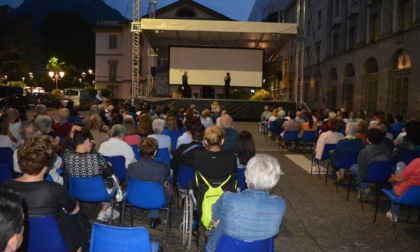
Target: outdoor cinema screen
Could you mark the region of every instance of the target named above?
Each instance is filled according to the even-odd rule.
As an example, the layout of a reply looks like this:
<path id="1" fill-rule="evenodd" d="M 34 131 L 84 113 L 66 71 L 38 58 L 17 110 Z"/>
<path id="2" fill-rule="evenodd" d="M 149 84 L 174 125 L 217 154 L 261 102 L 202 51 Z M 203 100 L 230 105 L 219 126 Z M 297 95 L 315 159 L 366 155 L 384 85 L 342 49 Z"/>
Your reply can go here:
<path id="1" fill-rule="evenodd" d="M 171 46 L 169 49 L 169 83 L 172 85 L 181 85 L 183 72 L 187 71 L 189 85 L 200 85 L 223 86 L 226 73 L 229 72 L 231 77 L 231 86 L 244 87 L 261 87 L 262 83 L 264 50 L 260 49 L 215 48 L 191 47 L 179 47 Z"/>

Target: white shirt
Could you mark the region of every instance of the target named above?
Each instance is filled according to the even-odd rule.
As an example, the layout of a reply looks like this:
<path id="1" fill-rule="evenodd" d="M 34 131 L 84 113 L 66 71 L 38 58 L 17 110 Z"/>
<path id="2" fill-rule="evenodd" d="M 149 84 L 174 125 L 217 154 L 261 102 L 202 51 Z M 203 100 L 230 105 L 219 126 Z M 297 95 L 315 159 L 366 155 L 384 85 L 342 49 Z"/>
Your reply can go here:
<path id="1" fill-rule="evenodd" d="M 192 142 L 192 136 L 188 134 L 185 132 L 184 131 L 183 135 L 180 136 L 177 141 L 176 149 L 178 149 L 179 146 L 183 144 L 187 144 Z"/>
<path id="2" fill-rule="evenodd" d="M 125 158 L 125 165 L 128 169 L 128 165 L 132 163 L 137 161 L 134 155 L 134 153 L 132 147 L 130 146 L 122 140 L 115 137 L 111 137 L 108 141 L 102 143 L 98 151 L 101 155 L 106 156 L 124 156 Z"/>
<path id="3" fill-rule="evenodd" d="M 324 151 L 325 144 L 337 144 L 338 141 L 344 139 L 344 136 L 340 133 L 338 132 L 328 131 L 323 133 L 319 136 L 316 147 L 315 151 L 316 153 L 315 159 L 321 160 L 323 151 Z"/>
<path id="4" fill-rule="evenodd" d="M 158 147 L 159 149 L 166 148 L 170 151 L 171 149 L 171 140 L 169 136 L 165 135 L 159 135 L 153 134 L 148 136 L 149 137 L 156 139 L 158 143 Z"/>
<path id="5" fill-rule="evenodd" d="M 8 127 L 8 128 L 10 132 L 17 141 L 21 140 L 21 136 L 20 133 L 22 129 L 22 125 L 20 121 L 19 121 L 15 123 L 10 123 Z"/>
<path id="6" fill-rule="evenodd" d="M 0 147 L 6 147 L 11 148 L 14 152 L 15 150 L 18 146 L 18 144 L 13 142 L 14 141 L 11 141 L 8 135 L 0 135 Z"/>
<path id="7" fill-rule="evenodd" d="M 206 128 L 207 128 L 214 125 L 212 119 L 208 117 L 206 119 L 202 118 L 201 119 L 201 124 Z"/>

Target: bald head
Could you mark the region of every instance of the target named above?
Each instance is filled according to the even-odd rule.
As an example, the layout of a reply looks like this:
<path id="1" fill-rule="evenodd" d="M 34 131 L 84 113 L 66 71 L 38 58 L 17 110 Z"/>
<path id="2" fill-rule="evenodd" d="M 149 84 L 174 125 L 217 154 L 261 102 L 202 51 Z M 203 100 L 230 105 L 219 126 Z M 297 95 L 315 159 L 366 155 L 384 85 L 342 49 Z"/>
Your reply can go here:
<path id="1" fill-rule="evenodd" d="M 60 121 L 64 121 L 68 120 L 68 119 L 70 115 L 70 113 L 68 109 L 66 108 L 62 108 L 64 109 L 60 109 L 59 112 Z"/>
<path id="2" fill-rule="evenodd" d="M 226 114 L 225 114 L 221 116 L 220 121 L 220 127 L 223 128 L 232 128 L 233 126 L 233 120 L 230 115 Z"/>

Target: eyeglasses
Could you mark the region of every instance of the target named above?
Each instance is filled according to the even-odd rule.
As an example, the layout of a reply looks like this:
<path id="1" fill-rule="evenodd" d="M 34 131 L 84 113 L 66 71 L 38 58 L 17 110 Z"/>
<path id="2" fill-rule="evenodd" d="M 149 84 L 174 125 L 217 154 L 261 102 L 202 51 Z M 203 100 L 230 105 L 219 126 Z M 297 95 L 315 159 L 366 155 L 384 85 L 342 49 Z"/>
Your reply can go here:
<path id="1" fill-rule="evenodd" d="M 91 143 L 94 144 L 95 144 L 95 141 L 94 140 L 90 140 Z"/>

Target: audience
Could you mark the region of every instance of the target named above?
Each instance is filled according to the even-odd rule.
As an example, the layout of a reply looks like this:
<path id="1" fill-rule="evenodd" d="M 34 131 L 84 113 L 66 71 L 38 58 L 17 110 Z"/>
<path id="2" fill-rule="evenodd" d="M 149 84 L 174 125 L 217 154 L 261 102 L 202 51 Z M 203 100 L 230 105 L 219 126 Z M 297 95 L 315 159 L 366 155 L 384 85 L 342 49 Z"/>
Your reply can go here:
<path id="1" fill-rule="evenodd" d="M 69 194 L 66 189 L 57 183 L 43 180 L 48 168 L 52 163 L 56 154 L 58 147 L 50 136 L 38 135 L 26 140 L 24 144 L 18 149 L 18 161 L 24 175 L 13 180 L 7 181 L 4 184 L 19 192 L 25 203 L 25 216 L 32 217 L 48 215 L 52 215 L 56 220 L 61 231 L 68 248 L 72 251 L 80 250 L 87 251 L 89 247 L 86 230 L 82 229 L 78 219 L 79 207 L 77 202 Z"/>
<path id="2" fill-rule="evenodd" d="M 129 165 L 127 173 L 127 179 L 132 178 L 145 181 L 151 181 L 160 183 L 165 189 L 167 186 L 168 170 L 164 164 L 155 161 L 154 158 L 156 156 L 158 149 L 158 143 L 156 139 L 148 137 L 141 142 L 140 147 L 140 153 L 141 157 L 139 161 L 136 162 Z M 158 209 L 154 209 L 150 210 L 151 217 L 149 226 L 154 229 L 162 221 L 158 217 Z M 170 194 L 166 192 L 165 197 L 168 203 L 170 200 Z"/>
<path id="3" fill-rule="evenodd" d="M 178 138 L 181 136 L 181 132 L 179 132 L 178 127 L 177 118 L 173 115 L 168 115 L 166 118 L 165 123 L 166 121 L 166 129 L 164 129 L 163 134 L 164 135 L 169 136 L 171 141 L 171 150 L 174 151 L 176 150 Z"/>
<path id="4" fill-rule="evenodd" d="M 9 188 L 4 187 L 0 187 L 0 251 L 10 252 L 15 251 L 21 246 L 23 239 L 24 226 L 24 222 L 23 203 L 21 198 L 18 193 L 13 190 Z"/>
<path id="5" fill-rule="evenodd" d="M 234 152 L 236 149 L 236 145 L 239 133 L 233 128 L 233 120 L 230 115 L 226 114 L 221 117 L 220 122 L 220 126 L 224 131 L 224 143 L 222 149 L 224 151 L 229 151 Z"/>
<path id="6" fill-rule="evenodd" d="M 4 147 L 11 148 L 13 151 L 18 147 L 18 143 L 12 140 L 16 140 L 17 139 L 13 137 L 8 129 L 8 124 L 6 119 L 5 119 L 4 116 L 0 117 L 0 147 Z"/>
<path id="7" fill-rule="evenodd" d="M 142 113 L 139 118 L 139 121 L 137 129 L 137 133 L 142 139 L 147 137 L 153 133 L 152 121 L 149 114 L 147 113 Z"/>
<path id="8" fill-rule="evenodd" d="M 6 117 L 8 128 L 9 133 L 8 134 L 11 140 L 16 143 L 21 139 L 20 132 L 22 128 L 22 124 L 20 119 L 20 115 L 18 110 L 14 108 L 10 108 L 6 110 Z"/>
<path id="9" fill-rule="evenodd" d="M 200 117 L 201 123 L 205 128 L 207 128 L 214 125 L 213 121 L 210 117 L 210 110 L 208 109 L 204 109 L 201 114 L 201 119 Z"/>
<path id="10" fill-rule="evenodd" d="M 66 108 L 64 108 L 59 110 L 59 122 L 54 123 L 53 126 L 53 130 L 55 134 L 55 136 L 61 138 L 65 138 L 68 134 L 70 131 L 72 127 L 72 123 L 68 121 L 68 120 L 70 116 L 70 111 Z"/>
<path id="11" fill-rule="evenodd" d="M 270 190 L 276 186 L 280 177 L 280 166 L 278 162 L 274 157 L 265 154 L 253 157 L 247 164 L 247 168 L 245 172 L 248 189 L 240 193 L 225 192 L 212 207 L 213 225 L 215 227 L 210 233 L 209 240 L 207 244 L 206 251 L 211 252 L 216 251 L 217 245 L 222 235 L 226 235 L 243 240 L 263 240 L 277 235 L 285 212 L 286 204 L 280 197 L 273 195 L 269 195 Z"/>
<path id="12" fill-rule="evenodd" d="M 128 117 L 123 120 L 123 124 L 122 124 L 125 128 L 126 129 L 126 133 L 124 138 L 124 142 L 125 142 L 129 145 L 134 145 L 139 146 L 141 139 L 141 137 L 137 134 L 133 118 Z"/>
<path id="13" fill-rule="evenodd" d="M 104 142 L 100 147 L 98 151 L 101 155 L 110 157 L 115 156 L 123 156 L 125 159 L 125 167 L 128 168 L 128 165 L 136 161 L 135 156 L 133 150 L 127 143 L 123 141 L 126 133 L 126 130 L 124 126 L 120 124 L 117 124 L 112 127 L 110 131 L 111 137 L 108 141 Z"/>
<path id="14" fill-rule="evenodd" d="M 110 139 L 110 136 L 105 132 L 108 130 L 108 126 L 104 125 L 103 121 L 99 115 L 93 115 L 89 117 L 89 121 L 90 131 L 95 142 L 94 149 L 95 147 L 96 152 L 98 152 L 100 147 L 102 144 Z"/>
<path id="15" fill-rule="evenodd" d="M 185 120 L 184 124 L 186 131 L 178 138 L 176 146 L 176 149 L 178 149 L 180 145 L 185 144 L 187 144 L 191 142 L 192 140 L 192 135 L 191 130 L 193 126 L 196 122 L 195 121 L 191 119 L 186 119 L 188 120 Z"/>
<path id="16" fill-rule="evenodd" d="M 165 135 L 163 135 L 165 124 L 164 120 L 160 119 L 155 119 L 152 124 L 154 134 L 147 136 L 156 139 L 158 143 L 158 148 L 160 149 L 167 148 L 170 153 L 172 149 L 171 141 L 171 139 L 169 136 Z"/>

